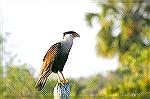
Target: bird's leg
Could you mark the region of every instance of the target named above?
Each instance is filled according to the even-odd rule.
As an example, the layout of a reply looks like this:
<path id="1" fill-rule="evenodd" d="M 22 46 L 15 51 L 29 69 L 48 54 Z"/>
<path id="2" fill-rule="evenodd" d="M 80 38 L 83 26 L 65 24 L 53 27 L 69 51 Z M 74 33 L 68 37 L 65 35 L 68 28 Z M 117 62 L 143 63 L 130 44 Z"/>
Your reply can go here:
<path id="1" fill-rule="evenodd" d="M 60 71 L 61 74 L 63 78 L 62 82 L 65 83 L 69 82 L 68 81 L 68 79 L 67 81 L 63 75 L 62 71 Z"/>
<path id="2" fill-rule="evenodd" d="M 63 82 L 62 82 L 60 77 L 58 73 L 57 72 L 58 78 L 58 82 L 62 84 L 61 85 L 65 86 L 64 85 Z"/>
<path id="3" fill-rule="evenodd" d="M 59 74 L 57 72 L 58 78 L 58 82 L 62 81 L 60 79 L 60 78 Z"/>
<path id="4" fill-rule="evenodd" d="M 57 72 L 58 78 L 58 82 L 61 82 L 61 79 L 58 73 Z"/>

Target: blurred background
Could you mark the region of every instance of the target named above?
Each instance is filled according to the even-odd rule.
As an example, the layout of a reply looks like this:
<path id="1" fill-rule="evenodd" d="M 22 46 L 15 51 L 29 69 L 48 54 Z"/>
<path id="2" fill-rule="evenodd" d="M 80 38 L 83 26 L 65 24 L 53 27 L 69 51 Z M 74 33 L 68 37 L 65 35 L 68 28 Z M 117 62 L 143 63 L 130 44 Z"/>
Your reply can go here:
<path id="1" fill-rule="evenodd" d="M 63 32 L 73 30 L 80 34 L 81 37 L 74 40 L 74 44 L 71 51 L 63 72 L 65 77 L 70 81 L 71 87 L 71 96 L 75 98 L 79 96 L 83 96 L 87 98 L 99 96 L 150 96 L 150 4 L 148 0 L 94 0 L 96 1 L 88 0 L 49 0 L 1 0 L 1 8 L 0 21 L 1 25 L 0 38 L 0 51 L 1 49 L 0 58 L 0 72 L 1 78 L 0 80 L 1 96 L 6 97 L 16 97 L 20 96 L 38 98 L 53 97 L 53 90 L 57 82 L 57 75 L 53 74 L 50 76 L 44 88 L 40 93 L 35 90 L 35 84 L 38 78 L 38 75 L 40 71 L 43 57 L 51 45 L 62 40 Z"/>

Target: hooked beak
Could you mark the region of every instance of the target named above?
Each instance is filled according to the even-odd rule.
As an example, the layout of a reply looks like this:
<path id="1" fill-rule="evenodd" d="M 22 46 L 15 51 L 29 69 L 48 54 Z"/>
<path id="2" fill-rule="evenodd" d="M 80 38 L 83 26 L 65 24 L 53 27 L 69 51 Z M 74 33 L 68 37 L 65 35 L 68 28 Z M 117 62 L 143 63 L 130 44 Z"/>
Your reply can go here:
<path id="1" fill-rule="evenodd" d="M 80 38 L 80 35 L 78 34 L 75 36 Z"/>

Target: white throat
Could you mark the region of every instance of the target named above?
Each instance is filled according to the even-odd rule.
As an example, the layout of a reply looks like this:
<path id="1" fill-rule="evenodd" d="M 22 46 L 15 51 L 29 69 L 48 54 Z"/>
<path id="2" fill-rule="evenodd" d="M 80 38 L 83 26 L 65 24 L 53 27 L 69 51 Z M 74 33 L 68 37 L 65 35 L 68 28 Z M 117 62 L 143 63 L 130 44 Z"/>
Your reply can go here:
<path id="1" fill-rule="evenodd" d="M 74 38 L 72 34 L 66 34 L 62 42 L 62 44 L 63 52 L 67 54 L 69 53 L 71 48 L 73 44 L 73 40 Z"/>

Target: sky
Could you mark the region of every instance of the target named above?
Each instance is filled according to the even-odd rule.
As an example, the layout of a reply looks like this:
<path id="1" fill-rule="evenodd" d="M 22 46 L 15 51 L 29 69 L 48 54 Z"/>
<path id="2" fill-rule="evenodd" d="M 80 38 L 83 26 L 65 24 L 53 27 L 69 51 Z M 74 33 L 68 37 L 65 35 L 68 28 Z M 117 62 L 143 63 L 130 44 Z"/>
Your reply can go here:
<path id="1" fill-rule="evenodd" d="M 23 63 L 27 63 L 35 69 L 35 75 L 39 75 L 38 74 L 41 68 L 43 58 L 50 46 L 57 42 L 62 40 L 63 32 L 69 31 L 71 30 L 75 31 L 80 34 L 80 38 L 75 38 L 73 46 L 70 52 L 69 57 L 65 65 L 63 73 L 67 77 L 86 77 L 98 73 L 104 73 L 109 70 L 115 70 L 118 65 L 117 58 L 111 59 L 111 60 L 96 56 L 96 51 L 95 47 L 96 43 L 96 34 L 99 30 L 100 26 L 97 22 L 93 22 L 93 28 L 88 27 L 84 17 L 87 12 L 98 12 L 101 10 L 95 5 L 97 4 L 87 0 L 1 0 L 1 9 L 2 29 L 2 33 L 10 32 L 10 35 L 7 44 L 7 50 L 11 50 L 12 53 L 17 54 L 17 59 Z"/>

